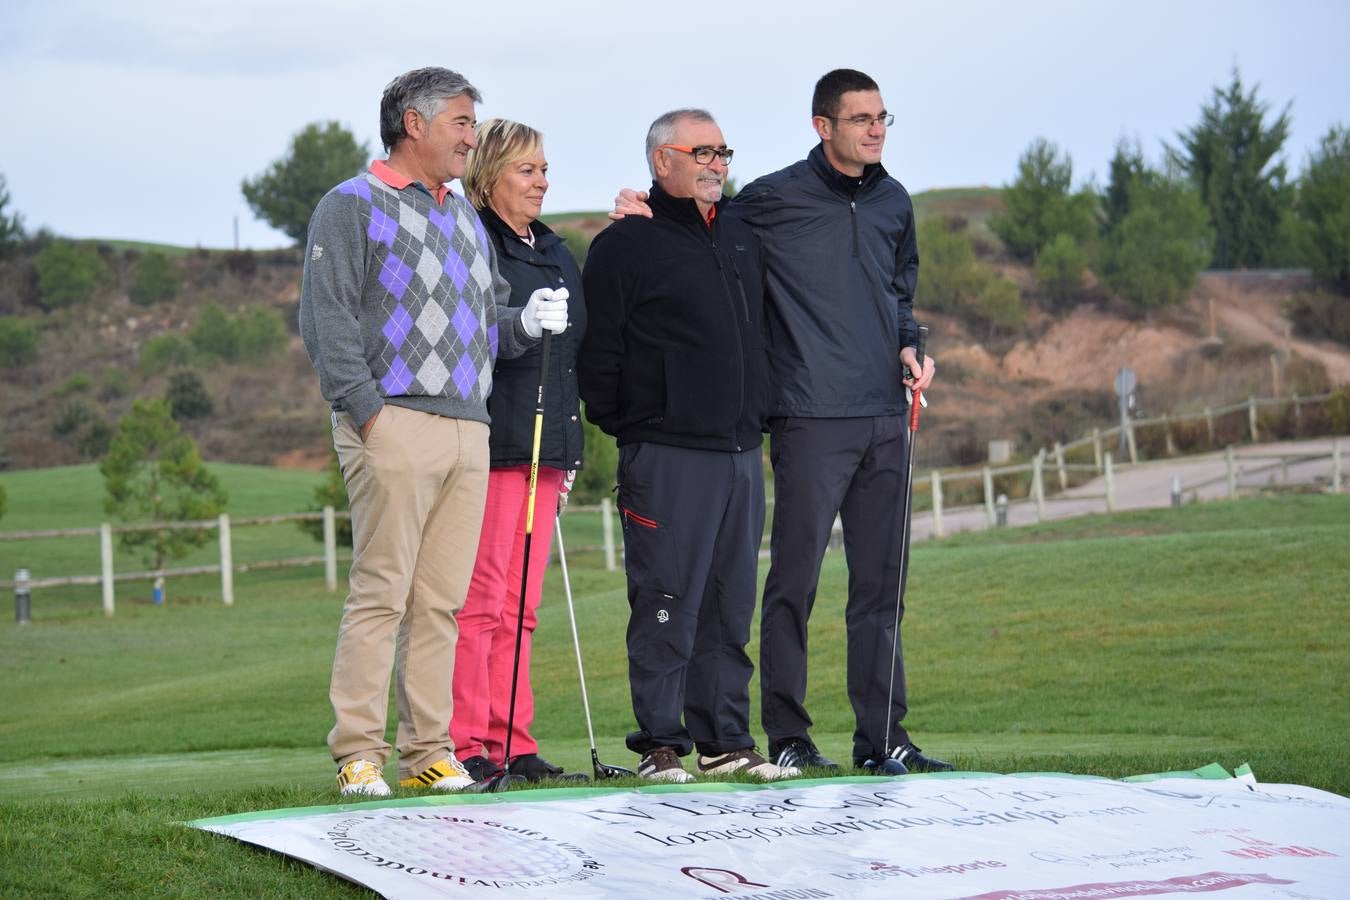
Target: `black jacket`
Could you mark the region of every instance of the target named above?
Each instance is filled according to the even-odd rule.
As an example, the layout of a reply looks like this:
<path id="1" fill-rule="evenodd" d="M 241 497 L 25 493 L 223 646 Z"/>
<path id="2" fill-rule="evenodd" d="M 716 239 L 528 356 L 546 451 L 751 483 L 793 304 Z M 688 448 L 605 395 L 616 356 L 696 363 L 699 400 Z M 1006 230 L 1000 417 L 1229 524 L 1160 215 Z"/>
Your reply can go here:
<path id="1" fill-rule="evenodd" d="M 710 229 L 692 199 L 676 199 L 654 185 L 649 199 L 656 218 L 629 217 L 611 225 L 593 240 L 583 274 L 592 319 L 579 356 L 580 384 L 588 418 L 622 445 L 638 441 L 721 451 L 747 450 L 761 445 L 767 399 L 766 362 L 762 336 L 763 258 L 759 242 L 749 225 L 725 214 L 726 201 L 720 201 Z"/>
<path id="2" fill-rule="evenodd" d="M 919 270 L 913 206 L 906 190 L 878 164 L 867 166 L 861 179 L 848 179 L 830 165 L 818 144 L 806 159 L 749 183 L 730 204 L 729 213 L 750 223 L 763 241 L 768 273 L 767 337 L 774 390 L 771 415 L 827 418 L 898 414 L 904 406 L 899 353 L 902 346 L 914 346 L 918 332 L 911 309 Z"/>
<path id="3" fill-rule="evenodd" d="M 522 308 L 536 289 L 567 287 L 569 328 L 550 339 L 549 368 L 546 381 L 540 464 L 566 470 L 582 468 L 584 431 L 580 419 L 576 370 L 576 354 L 587 324 L 586 304 L 580 271 L 562 239 L 539 221 L 531 223 L 536 245 L 531 249 L 488 207 L 478 211 L 496 250 L 500 273 L 511 286 L 509 306 Z M 542 348 L 537 344 L 516 359 L 497 359 L 493 373 L 493 386 L 486 405 L 490 416 L 490 465 L 496 468 L 530 463 Z"/>

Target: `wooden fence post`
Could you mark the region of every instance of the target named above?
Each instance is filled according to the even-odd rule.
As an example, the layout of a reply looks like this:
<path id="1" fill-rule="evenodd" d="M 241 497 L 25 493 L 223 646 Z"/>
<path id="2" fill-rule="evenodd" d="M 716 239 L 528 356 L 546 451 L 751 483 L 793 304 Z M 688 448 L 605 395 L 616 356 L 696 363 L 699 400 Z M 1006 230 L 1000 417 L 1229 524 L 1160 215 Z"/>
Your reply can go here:
<path id="1" fill-rule="evenodd" d="M 1225 448 L 1226 472 L 1228 492 L 1229 499 L 1237 499 L 1237 481 L 1235 461 L 1233 447 L 1230 445 Z"/>
<path id="2" fill-rule="evenodd" d="M 1296 391 L 1292 396 L 1292 401 L 1294 410 L 1295 424 L 1295 429 L 1296 435 L 1301 435 L 1302 431 L 1302 422 L 1301 403 L 1299 395 Z"/>
<path id="3" fill-rule="evenodd" d="M 221 513 L 218 519 L 222 600 L 225 606 L 230 606 L 234 603 L 233 586 L 232 541 L 230 526 L 230 519 L 228 513 Z"/>
<path id="4" fill-rule="evenodd" d="M 1171 429 L 1168 415 L 1165 413 L 1161 416 L 1165 439 L 1165 452 L 1169 457 L 1173 457 L 1177 455 L 1177 449 L 1173 434 Z"/>
<path id="5" fill-rule="evenodd" d="M 1098 474 L 1101 474 L 1103 470 L 1103 452 L 1100 428 L 1094 427 L 1092 430 L 1092 440 L 1094 456 L 1094 463 Z"/>
<path id="6" fill-rule="evenodd" d="M 1127 420 L 1126 425 L 1126 434 L 1127 446 L 1130 458 L 1130 462 L 1134 464 L 1138 464 L 1138 454 L 1135 430 L 1133 420 Z"/>
<path id="7" fill-rule="evenodd" d="M 1106 452 L 1103 457 L 1104 465 L 1104 475 L 1106 507 L 1108 512 L 1113 512 L 1115 508 L 1113 458 L 1110 452 Z"/>
<path id="8" fill-rule="evenodd" d="M 1259 440 L 1258 434 L 1257 415 L 1257 405 L 1255 395 L 1249 395 L 1248 402 L 1248 417 L 1251 440 L 1255 443 Z"/>
<path id="9" fill-rule="evenodd" d="M 1042 522 L 1045 518 L 1045 499 L 1043 477 L 1043 456 L 1039 452 L 1033 459 L 1033 475 L 1032 492 L 1035 500 L 1037 512 L 1037 521 Z"/>
<path id="10" fill-rule="evenodd" d="M 1208 445 L 1212 447 L 1215 440 L 1213 413 L 1211 407 L 1207 406 L 1203 408 L 1206 421 L 1208 437 Z"/>
<path id="11" fill-rule="evenodd" d="M 991 468 L 986 464 L 982 469 L 982 475 L 984 495 L 984 504 L 989 527 L 994 527 L 996 522 L 995 499 L 993 491 L 993 480 Z"/>
<path id="12" fill-rule="evenodd" d="M 943 499 L 941 474 L 939 470 L 933 469 L 930 474 L 932 501 L 932 511 L 934 531 L 933 535 L 936 539 L 944 536 L 942 514 L 943 516 Z"/>
<path id="13" fill-rule="evenodd" d="M 1056 440 L 1053 450 L 1057 466 L 1060 491 L 1063 492 L 1068 488 L 1064 449 L 1061 443 Z"/>
<path id="14" fill-rule="evenodd" d="M 337 590 L 337 565 L 335 509 L 331 506 L 324 506 L 323 511 L 323 534 L 325 569 L 325 587 L 330 593 Z"/>
<path id="15" fill-rule="evenodd" d="M 1340 444 L 1338 438 L 1333 437 L 1332 444 L 1332 492 L 1338 494 L 1342 491 L 1342 458 Z"/>
<path id="16" fill-rule="evenodd" d="M 100 530 L 101 573 L 102 597 L 102 603 L 105 617 L 110 617 L 114 615 L 114 605 L 115 601 L 113 571 L 113 555 L 111 527 L 109 523 L 101 523 Z"/>
<path id="17" fill-rule="evenodd" d="M 601 499 L 600 503 L 602 524 L 605 565 L 607 571 L 613 571 L 617 568 L 615 556 L 615 544 L 613 532 L 613 508 L 608 497 Z"/>

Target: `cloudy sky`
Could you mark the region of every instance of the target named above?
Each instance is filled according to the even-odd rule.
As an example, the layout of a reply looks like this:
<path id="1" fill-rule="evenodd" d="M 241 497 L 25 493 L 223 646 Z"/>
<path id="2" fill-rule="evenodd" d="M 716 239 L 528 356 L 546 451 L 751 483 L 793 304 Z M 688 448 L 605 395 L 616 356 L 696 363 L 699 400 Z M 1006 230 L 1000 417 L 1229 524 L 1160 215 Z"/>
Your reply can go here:
<path id="1" fill-rule="evenodd" d="M 253 217 L 238 185 L 285 151 L 291 135 L 309 121 L 338 119 L 379 153 L 377 114 L 380 91 L 393 75 L 422 65 L 443 65 L 464 72 L 485 94 L 479 118 L 500 114 L 543 130 L 553 179 L 545 211 L 607 208 L 617 186 L 647 184 L 641 144 L 651 118 L 673 106 L 704 106 L 715 113 L 737 154 L 732 174 L 743 181 L 803 157 L 815 140 L 809 124 L 809 96 L 816 77 L 840 65 L 862 69 L 875 77 L 897 122 L 888 138 L 884 163 L 914 192 L 939 187 L 1004 184 L 1029 141 L 1043 135 L 1071 152 L 1077 178 L 1103 181 L 1114 146 L 1122 136 L 1139 139 L 1151 157 L 1193 123 L 1215 84 L 1226 84 L 1234 64 L 1276 112 L 1292 100 L 1293 130 L 1286 151 L 1294 172 L 1330 124 L 1350 124 L 1350 2 L 1211 0 L 1080 2 L 967 0 L 807 4 L 796 0 L 696 3 L 589 0 L 359 3 L 352 0 L 123 0 L 5 0 L 0 19 L 0 170 L 27 225 L 78 237 L 117 237 L 212 247 L 231 247 L 237 216 L 242 247 L 285 246 L 287 238 Z"/>

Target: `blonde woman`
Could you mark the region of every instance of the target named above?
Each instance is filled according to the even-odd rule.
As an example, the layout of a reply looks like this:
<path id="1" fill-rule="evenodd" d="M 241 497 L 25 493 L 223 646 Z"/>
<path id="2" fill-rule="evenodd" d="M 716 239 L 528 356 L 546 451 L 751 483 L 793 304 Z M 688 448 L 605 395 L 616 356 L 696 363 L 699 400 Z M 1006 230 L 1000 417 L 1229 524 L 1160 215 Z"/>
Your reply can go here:
<path id="1" fill-rule="evenodd" d="M 585 780 L 585 775 L 568 775 L 541 757 L 531 731 L 533 698 L 529 677 L 530 649 L 552 536 L 550 520 L 582 459 L 583 437 L 575 369 L 576 352 L 586 325 L 580 271 L 561 238 L 538 220 L 549 183 L 541 133 L 523 124 L 493 118 L 476 126 L 477 145 L 469 154 L 463 183 L 468 199 L 478 211 L 496 251 L 500 272 L 511 285 L 510 305 L 523 307 L 533 292 L 543 287 L 568 290 L 569 328 L 552 338 L 536 491 L 536 524 L 532 537 L 509 772 L 527 780 Z M 529 474 L 541 354 L 537 346 L 516 359 L 497 361 L 488 408 L 491 417 L 489 486 L 478 553 L 465 606 L 457 616 L 459 631 L 453 678 L 453 712 L 449 730 L 458 755 L 475 781 L 498 775 L 503 766 L 518 616 Z"/>

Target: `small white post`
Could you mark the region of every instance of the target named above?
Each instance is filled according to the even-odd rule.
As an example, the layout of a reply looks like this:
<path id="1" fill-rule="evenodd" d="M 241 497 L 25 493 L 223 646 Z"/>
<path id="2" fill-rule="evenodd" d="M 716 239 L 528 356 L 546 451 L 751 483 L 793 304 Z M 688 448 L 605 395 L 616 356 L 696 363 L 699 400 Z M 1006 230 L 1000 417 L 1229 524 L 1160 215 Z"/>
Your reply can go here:
<path id="1" fill-rule="evenodd" d="M 615 556 L 615 545 L 613 531 L 613 509 L 609 498 L 602 498 L 600 503 L 602 522 L 604 552 L 606 571 L 613 571 L 617 568 Z"/>
<path id="2" fill-rule="evenodd" d="M 1061 443 L 1057 441 L 1052 445 L 1058 472 L 1058 479 L 1061 493 L 1066 491 L 1068 486 L 1064 451 Z"/>
<path id="3" fill-rule="evenodd" d="M 1133 420 L 1127 420 L 1126 427 L 1126 436 L 1128 452 L 1132 464 L 1138 464 L 1138 454 L 1135 430 Z"/>
<path id="4" fill-rule="evenodd" d="M 1301 402 L 1298 392 L 1293 392 L 1292 399 L 1295 421 L 1295 433 L 1301 435 L 1302 433 L 1302 423 Z"/>
<path id="5" fill-rule="evenodd" d="M 1174 475 L 1171 479 L 1170 492 L 1171 506 L 1174 508 L 1180 508 L 1182 500 L 1181 483 L 1179 477 Z"/>
<path id="6" fill-rule="evenodd" d="M 1255 395 L 1249 395 L 1248 402 L 1248 415 L 1251 440 L 1256 443 L 1259 439 L 1257 421 L 1257 405 Z"/>
<path id="7" fill-rule="evenodd" d="M 984 495 L 984 504 L 989 527 L 994 527 L 996 523 L 995 496 L 993 490 L 993 481 L 991 468 L 987 465 L 982 468 L 982 475 Z"/>
<path id="8" fill-rule="evenodd" d="M 1229 499 L 1237 499 L 1237 477 L 1235 459 L 1233 448 L 1230 444 L 1225 449 L 1226 474 Z"/>
<path id="9" fill-rule="evenodd" d="M 1161 417 L 1165 440 L 1165 452 L 1170 457 L 1177 455 L 1177 449 L 1173 434 L 1171 429 L 1168 415 L 1165 412 Z"/>
<path id="10" fill-rule="evenodd" d="M 941 475 L 939 470 L 935 469 L 930 472 L 930 478 L 932 497 L 933 537 L 938 538 L 944 537 L 943 522 L 943 499 Z"/>
<path id="11" fill-rule="evenodd" d="M 337 590 L 337 562 L 335 509 L 331 506 L 324 506 L 323 511 L 323 534 L 325 569 L 325 586 L 327 591 L 332 592 Z"/>
<path id="12" fill-rule="evenodd" d="M 1113 512 L 1115 508 L 1113 457 L 1110 452 L 1106 452 L 1103 457 L 1104 467 L 1104 476 L 1106 508 L 1108 512 Z"/>
<path id="13" fill-rule="evenodd" d="M 1043 477 L 1043 459 L 1040 453 L 1033 457 L 1033 479 L 1032 490 L 1036 505 L 1038 523 L 1045 520 L 1045 499 Z"/>
<path id="14" fill-rule="evenodd" d="M 100 529 L 102 604 L 105 617 L 112 617 L 114 613 L 114 582 L 112 536 L 110 523 L 101 523 Z"/>
<path id="15" fill-rule="evenodd" d="M 232 540 L 229 515 L 223 512 L 218 519 L 222 600 L 225 606 L 230 606 L 234 603 L 233 585 Z"/>
<path id="16" fill-rule="evenodd" d="M 1100 429 L 1095 426 L 1092 430 L 1092 437 L 1094 457 L 1094 462 L 1096 470 L 1099 474 L 1103 472 L 1103 450 Z"/>

